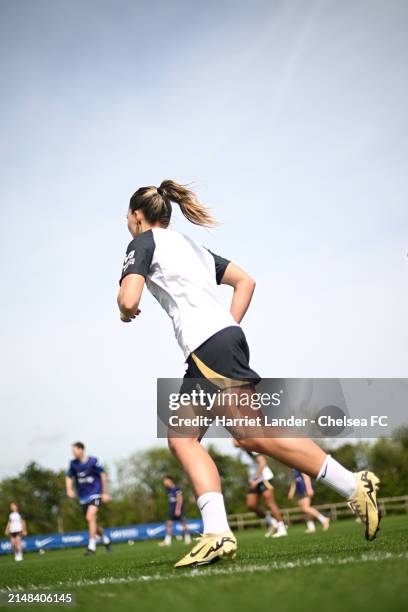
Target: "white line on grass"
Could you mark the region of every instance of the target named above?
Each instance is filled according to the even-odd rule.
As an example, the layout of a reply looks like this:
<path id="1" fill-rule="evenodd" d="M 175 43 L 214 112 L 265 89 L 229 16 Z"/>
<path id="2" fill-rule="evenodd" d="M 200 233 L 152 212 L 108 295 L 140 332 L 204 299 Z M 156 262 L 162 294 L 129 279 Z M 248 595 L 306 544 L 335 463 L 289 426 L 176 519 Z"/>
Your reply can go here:
<path id="1" fill-rule="evenodd" d="M 240 565 L 232 564 L 227 567 L 206 567 L 189 570 L 179 570 L 172 573 L 162 574 L 155 574 L 123 577 L 109 577 L 90 580 L 84 579 L 76 581 L 58 582 L 52 585 L 15 585 L 0 589 L 0 593 L 6 593 L 10 591 L 54 590 L 88 586 L 113 585 L 164 581 L 182 578 L 197 578 L 210 576 L 216 576 L 263 572 L 278 570 L 287 570 L 307 567 L 328 565 L 333 566 L 383 561 L 402 560 L 408 560 L 408 553 L 379 552 L 363 554 L 357 557 L 318 557 L 290 562 L 273 562 L 266 564 L 254 565 L 256 564 Z"/>

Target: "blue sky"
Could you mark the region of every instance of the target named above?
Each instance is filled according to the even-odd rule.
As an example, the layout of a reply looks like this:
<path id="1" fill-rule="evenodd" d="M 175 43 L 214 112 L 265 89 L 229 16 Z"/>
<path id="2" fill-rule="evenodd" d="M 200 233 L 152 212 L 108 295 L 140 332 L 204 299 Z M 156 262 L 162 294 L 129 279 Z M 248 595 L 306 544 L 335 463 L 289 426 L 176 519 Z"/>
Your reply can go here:
<path id="1" fill-rule="evenodd" d="M 124 221 L 128 200 L 134 189 L 169 178 L 194 183 L 202 199 L 212 207 L 222 226 L 212 231 L 191 227 L 177 213 L 172 224 L 245 268 L 257 279 L 256 297 L 243 325 L 251 347 L 253 367 L 266 377 L 377 377 L 408 376 L 407 341 L 407 114 L 408 6 L 406 2 L 264 1 L 170 2 L 3 0 L 0 9 L 0 60 L 2 77 L 0 151 L 1 380 L 2 452 L 0 476 L 17 472 L 31 458 L 55 468 L 65 465 L 71 440 L 79 438 L 110 464 L 135 450 L 155 444 L 155 378 L 183 375 L 183 357 L 173 337 L 170 322 L 149 295 L 143 296 L 142 315 L 133 326 L 119 325 L 115 302 L 120 265 L 129 239 Z M 228 289 L 222 289 L 223 300 L 229 300 Z"/>

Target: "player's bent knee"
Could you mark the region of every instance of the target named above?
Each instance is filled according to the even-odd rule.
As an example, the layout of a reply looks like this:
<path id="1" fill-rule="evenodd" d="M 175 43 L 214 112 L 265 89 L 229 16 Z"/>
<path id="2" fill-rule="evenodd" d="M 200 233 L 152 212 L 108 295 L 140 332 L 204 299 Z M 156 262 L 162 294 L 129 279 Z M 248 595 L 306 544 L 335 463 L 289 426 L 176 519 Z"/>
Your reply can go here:
<path id="1" fill-rule="evenodd" d="M 174 438 L 168 437 L 168 446 L 170 450 L 173 454 L 177 454 L 181 450 L 187 448 L 193 444 L 195 444 L 198 442 L 196 438 Z"/>
<path id="2" fill-rule="evenodd" d="M 92 506 L 87 510 L 86 517 L 85 516 L 87 523 L 96 521 L 97 512 L 97 508 Z"/>
<path id="3" fill-rule="evenodd" d="M 258 452 L 259 452 L 259 446 L 257 443 L 256 439 L 250 438 L 243 438 L 236 441 L 238 442 L 238 443 L 241 448 L 247 451 Z"/>

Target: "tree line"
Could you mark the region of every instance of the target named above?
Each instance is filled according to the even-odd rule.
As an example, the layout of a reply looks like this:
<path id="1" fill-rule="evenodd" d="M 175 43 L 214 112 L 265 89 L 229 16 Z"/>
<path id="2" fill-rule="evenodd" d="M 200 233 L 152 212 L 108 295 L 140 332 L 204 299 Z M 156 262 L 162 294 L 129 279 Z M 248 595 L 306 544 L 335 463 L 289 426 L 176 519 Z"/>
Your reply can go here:
<path id="1" fill-rule="evenodd" d="M 167 449 L 153 448 L 132 454 L 127 460 L 117 463 L 117 479 L 111 490 L 111 501 L 101 509 L 101 518 L 105 526 L 114 526 L 161 521 L 167 516 L 167 497 L 161 480 L 165 474 L 172 474 L 177 482 L 183 487 L 187 516 L 193 518 L 198 516 L 194 496 L 176 460 Z M 82 530 L 84 526 L 83 517 L 76 502 L 65 497 L 64 470 L 54 471 L 32 462 L 17 476 L 0 480 L 0 525 L 5 525 L 8 519 L 10 501 L 16 501 L 27 522 L 30 534 Z M 408 427 L 396 433 L 392 439 L 378 439 L 371 442 L 345 443 L 329 452 L 339 461 L 354 471 L 370 466 L 381 478 L 381 497 L 387 497 L 408 494 Z M 209 450 L 220 471 L 228 514 L 234 514 L 246 511 L 245 498 L 247 475 L 246 469 L 237 456 L 221 452 L 211 445 Z M 288 507 L 295 502 L 287 501 L 287 493 L 292 471 L 270 458 L 269 463 L 275 475 L 275 493 L 279 506 Z M 315 504 L 339 501 L 338 495 L 315 482 Z"/>

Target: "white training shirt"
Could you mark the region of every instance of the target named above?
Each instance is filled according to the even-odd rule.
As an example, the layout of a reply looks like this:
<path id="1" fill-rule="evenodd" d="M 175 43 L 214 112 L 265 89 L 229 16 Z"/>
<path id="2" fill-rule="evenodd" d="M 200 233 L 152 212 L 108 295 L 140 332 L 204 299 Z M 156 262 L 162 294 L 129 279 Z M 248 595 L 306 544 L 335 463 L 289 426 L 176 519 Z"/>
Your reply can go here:
<path id="1" fill-rule="evenodd" d="M 190 238 L 173 230 L 161 228 L 153 228 L 136 236 L 129 244 L 123 266 L 121 280 L 129 274 L 139 274 L 145 277 L 147 288 L 158 301 L 172 320 L 175 336 L 186 358 L 205 341 L 219 331 L 227 327 L 237 325 L 228 308 L 221 303 L 216 285 L 221 283 L 222 278 L 229 261 L 214 254 Z"/>
<path id="2" fill-rule="evenodd" d="M 246 451 L 240 451 L 240 458 L 241 462 L 245 464 L 247 468 L 248 474 L 248 482 L 252 482 L 254 481 L 257 483 L 273 479 L 273 473 L 269 465 L 266 465 L 262 471 L 261 475 L 257 479 L 256 476 L 258 470 L 259 464 L 256 459 L 257 453 L 254 453 Z"/>
<path id="3" fill-rule="evenodd" d="M 9 515 L 9 529 L 10 533 L 15 533 L 23 531 L 23 520 L 21 516 L 18 512 L 11 512 Z"/>

